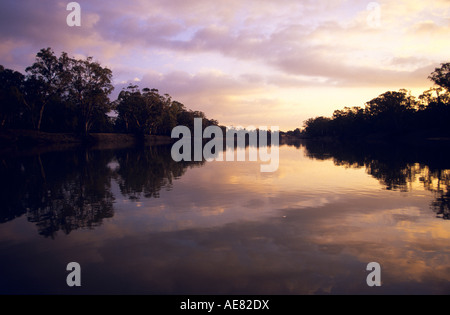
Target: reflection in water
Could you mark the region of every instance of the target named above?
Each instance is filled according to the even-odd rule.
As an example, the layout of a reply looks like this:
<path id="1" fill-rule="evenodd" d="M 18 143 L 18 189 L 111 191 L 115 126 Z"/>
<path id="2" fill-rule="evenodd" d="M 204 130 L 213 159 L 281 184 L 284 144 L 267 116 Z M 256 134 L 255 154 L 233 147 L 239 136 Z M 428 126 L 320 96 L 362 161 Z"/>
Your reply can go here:
<path id="1" fill-rule="evenodd" d="M 107 150 L 78 150 L 0 157 L 0 252 L 0 293 L 90 294 L 245 294 L 450 293 L 450 234 L 449 221 L 436 219 L 430 211 L 430 204 L 441 218 L 448 218 L 449 166 L 442 149 L 414 147 L 355 146 L 314 142 L 299 142 L 294 146 L 280 145 L 280 167 L 276 173 L 261 173 L 259 162 L 221 162 L 175 163 L 171 158 L 169 146 Z M 66 266 L 72 260 L 82 265 L 82 287 L 74 291 L 65 284 Z M 369 288 L 366 283 L 366 265 L 375 260 L 382 266 L 382 288 Z"/>
<path id="2" fill-rule="evenodd" d="M 162 146 L 155 146 L 144 149 L 127 149 L 115 151 L 109 150 L 89 150 L 67 151 L 21 157 L 2 158 L 0 165 L 0 185 L 2 192 L 0 196 L 0 223 L 6 222 L 25 214 L 29 222 L 37 224 L 39 234 L 53 239 L 60 230 L 67 234 L 74 230 L 81 228 L 93 228 L 101 225 L 103 219 L 113 217 L 114 213 L 113 205 L 115 198 L 111 191 L 111 180 L 115 179 L 119 183 L 122 194 L 127 196 L 131 199 L 137 199 L 141 193 L 147 198 L 156 197 L 163 186 L 169 189 L 173 180 L 182 176 L 188 166 L 202 163 L 174 163 L 170 156 L 170 147 Z M 110 164 L 115 162 L 119 163 L 119 168 L 111 168 Z"/>
<path id="3" fill-rule="evenodd" d="M 424 188 L 435 193 L 436 197 L 431 206 L 438 216 L 444 219 L 450 219 L 450 162 L 448 158 L 450 151 L 450 147 L 446 145 L 429 143 L 420 145 L 380 144 L 373 144 L 361 143 L 357 145 L 353 143 L 348 143 L 309 141 L 291 143 L 296 147 L 304 146 L 308 157 L 321 160 L 332 159 L 335 165 L 351 168 L 360 168 L 365 167 L 367 173 L 375 178 L 388 190 L 397 190 L 406 192 L 410 189 L 410 185 L 418 179 L 422 182 Z"/>
<path id="4" fill-rule="evenodd" d="M 102 218 L 113 217 L 113 204 L 114 198 L 110 191 L 110 182 L 111 172 L 105 165 L 111 158 L 111 154 L 106 151 L 89 152 L 90 151 L 57 152 L 50 154 L 28 156 L 20 158 L 16 157 L 2 158 L 0 166 L 0 176 L 2 193 L 0 201 L 2 205 L 0 213 L 0 221 L 5 222 L 25 214 L 28 220 L 36 224 L 40 234 L 49 237 L 55 237 L 57 231 L 61 230 L 67 234 L 78 228 L 91 228 L 101 224 Z"/>
<path id="5" fill-rule="evenodd" d="M 114 177 L 116 178 L 119 184 L 121 193 L 131 199 L 138 200 L 142 194 L 146 198 L 159 198 L 159 192 L 163 187 L 170 191 L 174 179 L 178 179 L 185 174 L 187 167 L 200 166 L 205 162 L 186 162 L 182 161 L 178 163 L 173 161 L 171 157 L 171 146 L 151 146 L 144 150 L 137 148 L 120 151 L 116 152 L 116 160 L 119 166 Z"/>

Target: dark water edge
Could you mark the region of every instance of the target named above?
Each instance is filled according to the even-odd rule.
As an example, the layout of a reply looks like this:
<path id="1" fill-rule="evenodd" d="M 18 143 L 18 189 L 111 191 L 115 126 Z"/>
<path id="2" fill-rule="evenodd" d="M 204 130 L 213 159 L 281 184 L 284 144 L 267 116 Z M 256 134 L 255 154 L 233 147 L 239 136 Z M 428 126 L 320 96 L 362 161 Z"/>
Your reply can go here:
<path id="1" fill-rule="evenodd" d="M 332 160 L 336 166 L 350 168 L 364 168 L 367 174 L 378 180 L 383 187 L 387 190 L 408 192 L 410 184 L 418 179 L 425 190 L 433 192 L 436 199 L 432 202 L 431 206 L 437 217 L 446 220 L 450 219 L 450 165 L 450 142 L 445 139 L 426 139 L 414 141 L 405 141 L 363 142 L 319 140 L 305 140 L 290 144 L 298 148 L 305 147 L 308 157 L 317 160 Z"/>
<path id="2" fill-rule="evenodd" d="M 88 135 L 81 135 L 69 133 L 51 133 L 28 130 L 4 130 L 0 132 L 0 153 L 27 151 L 46 150 L 44 151 L 62 150 L 74 148 L 78 146 L 86 146 L 97 149 L 122 148 L 138 145 L 150 145 L 169 144 L 174 141 L 168 136 L 148 135 L 143 138 L 130 134 L 106 133 L 92 133 Z"/>
<path id="3" fill-rule="evenodd" d="M 337 160 L 349 161 L 358 160 L 361 166 L 365 163 L 363 162 L 371 159 L 384 160 L 390 164 L 409 163 L 420 163 L 448 169 L 450 168 L 450 161 L 447 157 L 450 152 L 450 138 L 442 137 L 440 138 L 404 137 L 388 139 L 342 139 L 325 137 L 327 138 L 286 138 L 281 140 L 280 144 L 299 148 L 305 145 L 308 152 L 308 157 L 322 159 L 327 157 L 331 157 Z"/>

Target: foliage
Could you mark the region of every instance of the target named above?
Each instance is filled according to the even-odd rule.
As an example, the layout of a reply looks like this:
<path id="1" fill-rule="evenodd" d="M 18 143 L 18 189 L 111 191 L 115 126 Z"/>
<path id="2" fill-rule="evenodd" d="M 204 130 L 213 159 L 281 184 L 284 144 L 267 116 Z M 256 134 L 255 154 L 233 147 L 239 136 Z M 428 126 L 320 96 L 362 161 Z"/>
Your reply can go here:
<path id="1" fill-rule="evenodd" d="M 64 51 L 58 58 L 51 48 L 46 48 L 37 53 L 34 64 L 26 68 L 26 75 L 10 69 L 6 69 L 0 65 L 0 128 L 7 129 L 33 129 L 38 131 L 57 132 L 67 132 L 87 134 L 92 131 L 99 132 L 122 132 L 131 133 L 141 136 L 152 134 L 161 135 L 170 135 L 172 129 L 178 125 L 185 125 L 193 130 L 194 118 L 199 117 L 203 118 L 204 127 L 219 124 L 216 120 L 207 119 L 203 112 L 187 110 L 183 104 L 174 100 L 168 95 L 160 95 L 158 90 L 146 88 L 140 90 L 138 86 L 132 85 L 120 92 L 117 100 L 111 101 L 109 97 L 113 90 L 112 79 L 112 71 L 90 57 L 83 59 L 70 58 Z"/>
<path id="2" fill-rule="evenodd" d="M 423 137 L 433 137 L 450 136 L 450 128 L 448 122 L 450 118 L 450 63 L 441 64 L 441 68 L 436 68 L 429 78 L 440 87 L 432 87 L 417 98 L 412 96 L 410 92 L 404 89 L 397 91 L 388 91 L 369 101 L 365 104 L 365 108 L 357 107 L 346 107 L 342 110 L 336 110 L 331 118 L 321 116 L 309 119 L 304 122 L 301 136 L 312 137 L 335 137 L 349 139 L 373 137 L 388 139 L 410 135 L 417 135 Z M 286 134 L 293 134 L 291 131 Z"/>
<path id="3" fill-rule="evenodd" d="M 120 93 L 116 102 L 115 109 L 117 113 L 116 128 L 119 131 L 136 134 L 142 136 L 148 134 L 166 135 L 170 136 L 172 129 L 178 125 L 185 125 L 193 131 L 194 125 L 194 118 L 203 118 L 203 128 L 212 125 L 218 125 L 217 121 L 207 119 L 203 112 L 187 110 L 183 104 L 177 101 L 173 101 L 169 95 L 160 95 L 158 90 L 146 88 L 140 90 L 137 85 L 130 85 Z"/>

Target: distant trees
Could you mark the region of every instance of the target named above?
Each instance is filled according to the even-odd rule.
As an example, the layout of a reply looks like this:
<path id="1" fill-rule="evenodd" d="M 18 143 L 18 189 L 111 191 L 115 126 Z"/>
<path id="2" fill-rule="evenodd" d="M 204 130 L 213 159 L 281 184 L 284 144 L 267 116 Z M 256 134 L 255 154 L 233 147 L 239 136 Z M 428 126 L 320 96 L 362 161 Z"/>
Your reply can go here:
<path id="1" fill-rule="evenodd" d="M 163 114 L 168 115 L 167 110 L 170 105 L 170 98 L 159 95 L 158 90 L 145 88 L 141 91 L 136 85 L 130 85 L 128 88 L 121 91 L 118 97 L 117 104 L 115 108 L 118 114 L 117 122 L 122 125 L 124 131 L 142 135 L 157 133 L 157 130 L 161 125 L 163 121 Z"/>
<path id="2" fill-rule="evenodd" d="M 25 75 L 10 69 L 6 69 L 0 65 L 0 128 L 42 130 L 52 132 L 75 132 L 87 135 L 90 131 L 105 132 L 121 132 L 132 133 L 140 136 L 153 134 L 162 135 L 170 135 L 173 128 L 178 125 L 185 125 L 193 130 L 194 118 L 198 117 L 203 118 L 204 127 L 211 125 L 219 125 L 216 120 L 207 119 L 203 112 L 187 110 L 185 106 L 179 102 L 175 101 L 167 94 L 161 95 L 158 90 L 146 88 L 141 90 L 138 86 L 132 85 L 120 92 L 117 100 L 111 101 L 109 97 L 113 90 L 111 70 L 102 66 L 91 57 L 80 59 L 70 57 L 64 51 L 58 58 L 51 48 L 44 48 L 37 53 L 34 63 L 26 69 Z"/>
<path id="3" fill-rule="evenodd" d="M 423 136 L 450 136 L 450 80 L 450 63 L 444 63 L 428 77 L 439 87 L 430 88 L 417 98 L 412 96 L 410 92 L 404 89 L 397 91 L 388 91 L 369 101 L 365 104 L 365 108 L 357 107 L 346 107 L 342 110 L 336 110 L 331 118 L 320 116 L 322 117 L 311 118 L 305 121 L 303 126 L 302 135 L 309 137 L 325 137 L 358 138 L 370 136 L 387 138 L 412 134 Z"/>
<path id="4" fill-rule="evenodd" d="M 331 119 L 327 117 L 319 116 L 321 117 L 311 118 L 305 121 L 304 125 L 306 133 L 310 136 L 315 137 L 320 137 L 329 135 L 331 124 L 330 126 Z"/>
<path id="5" fill-rule="evenodd" d="M 400 115 L 414 110 L 416 104 L 414 99 L 411 95 L 407 95 L 408 91 L 403 89 L 397 92 L 395 91 L 390 91 L 386 92 L 366 103 L 366 114 L 371 116 L 390 115 Z"/>
<path id="6" fill-rule="evenodd" d="M 124 132 L 139 135 L 170 135 L 172 129 L 178 125 L 185 125 L 193 131 L 195 118 L 202 118 L 204 128 L 219 123 L 215 120 L 207 118 L 204 112 L 189 110 L 181 103 L 172 99 L 168 94 L 161 95 L 158 90 L 146 88 L 141 89 L 136 85 L 131 85 L 120 92 L 117 100 L 111 101 L 109 97 L 113 90 L 111 70 L 102 66 L 91 57 L 77 59 L 70 57 L 64 51 L 58 58 L 50 47 L 37 52 L 34 64 L 26 68 L 25 74 L 0 66 L 0 129 L 15 128 L 41 130 L 53 132 L 74 132 L 86 134 L 92 131 L 103 132 Z M 298 128 L 285 134 L 296 137 L 335 137 L 348 138 L 374 136 L 390 137 L 412 133 L 419 133 L 436 136 L 450 136 L 450 63 L 443 63 L 427 77 L 436 84 L 417 98 L 404 89 L 386 92 L 367 102 L 364 107 L 346 107 L 333 113 L 332 117 L 322 117 L 311 118 L 305 121 L 302 129 Z"/>
<path id="7" fill-rule="evenodd" d="M 172 129 L 178 125 L 183 125 L 193 130 L 194 122 L 194 118 L 203 118 L 204 128 L 211 125 L 219 125 L 216 120 L 207 119 L 203 112 L 187 110 L 183 104 L 177 101 L 173 101 L 169 95 L 160 95 L 158 90 L 146 88 L 140 90 L 137 85 L 131 85 L 121 91 L 115 104 L 114 108 L 117 113 L 116 125 L 117 130 L 128 133 L 133 133 L 140 136 L 153 134 L 162 135 L 170 135 Z"/>
<path id="8" fill-rule="evenodd" d="M 291 130 L 287 132 L 284 132 L 280 131 L 280 135 L 284 134 L 290 137 L 293 137 L 298 138 L 302 136 L 302 130 L 301 132 L 300 128 L 296 128 L 295 130 Z"/>
<path id="9" fill-rule="evenodd" d="M 406 90 L 403 89 L 399 91 L 390 91 L 386 92 L 366 103 L 366 107 L 364 113 L 367 117 L 367 119 L 378 132 L 399 133 L 407 131 L 411 126 L 410 124 L 412 115 L 416 110 L 417 107 L 415 98 Z"/>
<path id="10" fill-rule="evenodd" d="M 341 134 L 347 136 L 351 135 L 357 130 L 362 130 L 367 128 L 366 118 L 364 109 L 357 107 L 346 107 L 342 110 L 338 110 L 334 111 L 332 119 L 333 121 L 333 128 L 335 134 Z"/>

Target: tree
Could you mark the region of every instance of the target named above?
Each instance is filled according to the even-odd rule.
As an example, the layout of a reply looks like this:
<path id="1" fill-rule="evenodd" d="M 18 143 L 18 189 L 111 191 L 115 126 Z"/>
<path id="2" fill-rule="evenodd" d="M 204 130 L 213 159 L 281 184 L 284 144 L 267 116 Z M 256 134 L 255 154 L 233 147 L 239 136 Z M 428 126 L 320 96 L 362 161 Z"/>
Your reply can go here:
<path id="1" fill-rule="evenodd" d="M 435 107 L 450 104 L 450 91 L 446 90 L 445 89 L 441 87 L 436 87 L 438 88 L 430 88 L 429 90 L 425 91 L 418 97 L 419 101 L 419 108 L 423 110 L 423 109 L 431 107 Z"/>
<path id="2" fill-rule="evenodd" d="M 194 123 L 194 118 L 202 118 L 203 128 L 212 125 L 218 125 L 218 121 L 207 119 L 205 114 L 200 111 L 187 110 L 182 103 L 175 101 L 167 94 L 161 95 L 157 89 L 144 88 L 141 91 L 137 85 L 131 85 L 121 91 L 115 104 L 115 109 L 118 115 L 116 122 L 116 126 L 118 130 L 134 133 L 140 136 L 154 134 L 170 136 L 172 129 L 178 125 L 187 126 L 193 133 Z"/>
<path id="3" fill-rule="evenodd" d="M 327 117 L 319 116 L 321 117 L 311 118 L 309 119 L 304 122 L 304 128 L 305 132 L 308 136 L 317 137 L 326 136 L 330 136 L 329 131 L 331 119 Z"/>
<path id="4" fill-rule="evenodd" d="M 440 68 L 435 68 L 434 72 L 432 72 L 428 78 L 434 82 L 436 84 L 444 88 L 449 91 L 450 91 L 450 63 L 442 63 Z"/>
<path id="5" fill-rule="evenodd" d="M 181 111 L 185 110 L 184 105 L 176 101 L 172 101 L 170 95 L 165 95 L 163 106 L 163 110 L 160 124 L 158 128 L 157 132 L 162 135 L 166 135 L 170 136 L 172 129 L 176 127 L 178 123 L 178 116 Z"/>
<path id="6" fill-rule="evenodd" d="M 23 88 L 24 76 L 19 72 L 7 69 L 0 65 L 0 128 L 3 128 L 13 126 L 17 124 L 23 112 Z"/>
<path id="7" fill-rule="evenodd" d="M 411 111 L 415 109 L 415 101 L 413 96 L 407 94 L 407 91 L 402 89 L 398 92 L 394 91 L 390 91 L 386 92 L 366 103 L 366 110 L 370 116 L 374 116 L 382 114 L 397 114 L 406 112 Z"/>
<path id="8" fill-rule="evenodd" d="M 112 73 L 110 69 L 102 67 L 98 62 L 94 62 L 92 57 L 88 57 L 84 60 L 68 59 L 69 65 L 63 75 L 68 79 L 68 99 L 75 104 L 76 110 L 79 116 L 80 128 L 84 134 L 88 134 L 95 122 L 105 118 L 106 114 L 111 110 L 112 106 L 108 96 L 113 90 L 113 86 L 111 83 L 112 77 Z"/>
<path id="9" fill-rule="evenodd" d="M 156 128 L 161 120 L 161 115 L 163 108 L 163 101 L 157 90 L 145 88 L 141 92 L 137 85 L 130 85 L 119 94 L 116 109 L 118 113 L 118 119 L 123 122 L 126 131 L 141 135 L 151 134 Z"/>
<path id="10" fill-rule="evenodd" d="M 46 48 L 37 53 L 35 63 L 26 69 L 27 74 L 26 79 L 26 92 L 25 102 L 31 114 L 31 120 L 35 129 L 40 130 L 45 108 L 52 98 L 57 96 L 65 86 L 67 83 L 67 76 L 62 75 L 65 57 L 63 55 L 59 61 L 51 48 Z"/>
<path id="11" fill-rule="evenodd" d="M 368 116 L 367 118 L 374 128 L 376 132 L 384 132 L 389 134 L 403 132 L 412 127 L 410 123 L 411 120 L 418 107 L 417 102 L 413 96 L 406 89 L 402 89 L 399 91 L 390 91 L 386 92 L 366 103 L 365 111 Z"/>

